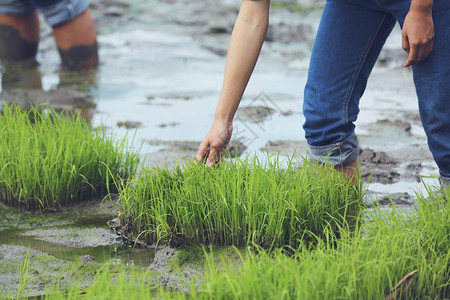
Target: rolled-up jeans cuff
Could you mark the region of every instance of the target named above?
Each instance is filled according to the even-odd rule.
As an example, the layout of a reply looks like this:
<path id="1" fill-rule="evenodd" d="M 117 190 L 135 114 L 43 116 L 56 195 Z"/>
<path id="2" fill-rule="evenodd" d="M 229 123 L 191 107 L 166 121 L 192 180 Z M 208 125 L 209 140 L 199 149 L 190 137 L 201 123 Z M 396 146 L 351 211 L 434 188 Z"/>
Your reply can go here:
<path id="1" fill-rule="evenodd" d="M 48 6 L 42 7 L 38 7 L 44 16 L 48 24 L 52 26 L 58 25 L 72 20 L 89 8 L 89 0 L 61 0 L 54 4 Z"/>
<path id="2" fill-rule="evenodd" d="M 3 0 L 1 1 L 0 2 L 0 14 L 9 15 L 27 15 L 33 13 L 36 9 L 29 1 L 19 0 Z"/>
<path id="3" fill-rule="evenodd" d="M 354 133 L 341 142 L 329 145 L 319 146 L 315 146 L 309 145 L 309 154 L 311 158 L 317 161 L 322 162 L 327 162 L 333 165 L 348 165 L 357 159 L 359 150 L 359 147 L 357 137 L 355 133 Z"/>

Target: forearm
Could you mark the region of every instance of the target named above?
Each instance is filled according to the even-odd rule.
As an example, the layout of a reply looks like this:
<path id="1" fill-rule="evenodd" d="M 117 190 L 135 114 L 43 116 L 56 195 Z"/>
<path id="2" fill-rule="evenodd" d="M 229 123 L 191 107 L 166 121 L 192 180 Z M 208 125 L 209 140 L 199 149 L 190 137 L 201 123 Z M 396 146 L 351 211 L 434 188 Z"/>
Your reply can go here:
<path id="1" fill-rule="evenodd" d="M 433 0 L 412 0 L 411 2 L 410 11 L 417 10 L 428 13 L 430 13 L 432 12 Z"/>
<path id="2" fill-rule="evenodd" d="M 255 66 L 268 28 L 269 6 L 270 1 L 266 0 L 252 1 L 248 0 L 242 2 L 241 8 L 231 37 L 227 58 L 223 85 L 216 111 L 215 119 L 227 122 L 231 122 L 237 109 L 245 89 Z"/>

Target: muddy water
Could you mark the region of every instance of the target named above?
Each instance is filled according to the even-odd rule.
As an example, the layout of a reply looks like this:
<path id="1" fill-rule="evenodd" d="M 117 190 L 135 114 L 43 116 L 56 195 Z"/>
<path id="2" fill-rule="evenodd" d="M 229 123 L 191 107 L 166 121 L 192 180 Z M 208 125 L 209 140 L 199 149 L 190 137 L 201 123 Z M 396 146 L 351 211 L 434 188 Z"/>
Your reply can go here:
<path id="1" fill-rule="evenodd" d="M 150 249 L 135 247 L 118 242 L 111 245 L 98 246 L 94 244 L 84 247 L 75 247 L 68 245 L 44 241 L 33 235 L 26 235 L 27 231 L 14 229 L 10 229 L 0 231 L 0 240 L 3 245 L 18 245 L 41 251 L 61 260 L 72 261 L 79 259 L 81 257 L 88 255 L 94 258 L 97 263 L 105 263 L 111 261 L 115 263 L 124 263 L 128 265 L 132 265 L 142 267 L 148 267 L 153 260 L 155 251 Z M 49 232 L 45 232 L 48 237 Z M 56 229 L 52 226 L 52 230 Z"/>
<path id="2" fill-rule="evenodd" d="M 131 265 L 146 267 L 153 261 L 154 252 L 148 249 L 131 247 L 123 243 L 109 228 L 107 224 L 117 213 L 114 207 L 106 204 L 90 203 L 83 206 L 77 205 L 58 213 L 47 214 L 23 212 L 12 209 L 3 208 L 1 213 L 0 230 L 0 240 L 2 245 L 18 245 L 41 251 L 61 260 L 73 261 L 83 256 L 90 255 L 97 263 L 104 263 L 110 261 L 117 263 L 121 262 Z"/>

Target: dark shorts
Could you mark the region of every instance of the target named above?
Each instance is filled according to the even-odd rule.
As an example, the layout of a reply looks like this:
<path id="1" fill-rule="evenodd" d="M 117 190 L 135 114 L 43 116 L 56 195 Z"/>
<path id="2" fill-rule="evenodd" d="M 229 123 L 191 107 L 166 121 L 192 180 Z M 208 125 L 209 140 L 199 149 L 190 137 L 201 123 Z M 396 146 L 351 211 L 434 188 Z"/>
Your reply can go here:
<path id="1" fill-rule="evenodd" d="M 43 14 L 47 23 L 52 26 L 67 22 L 73 19 L 86 10 L 89 6 L 89 0 L 0 0 L 0 14 L 9 15 L 26 15 L 32 13 L 37 9 Z"/>

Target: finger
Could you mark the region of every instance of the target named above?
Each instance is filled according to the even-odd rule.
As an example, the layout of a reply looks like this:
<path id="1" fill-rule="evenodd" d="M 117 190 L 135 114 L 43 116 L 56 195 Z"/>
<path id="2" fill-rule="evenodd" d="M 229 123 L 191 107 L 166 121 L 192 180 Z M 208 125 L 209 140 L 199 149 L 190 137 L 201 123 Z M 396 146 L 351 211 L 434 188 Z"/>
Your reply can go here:
<path id="1" fill-rule="evenodd" d="M 432 53 L 434 46 L 434 40 L 432 40 L 429 44 L 428 50 L 428 54 L 427 57 Z"/>
<path id="2" fill-rule="evenodd" d="M 410 49 L 408 59 L 406 63 L 405 62 L 404 67 L 408 67 L 416 63 L 417 62 L 417 58 L 419 50 L 420 50 L 418 46 L 417 45 L 413 45 Z"/>
<path id="3" fill-rule="evenodd" d="M 409 45 L 409 41 L 408 37 L 405 32 L 404 34 L 402 31 L 402 47 L 408 57 L 409 55 L 410 48 Z"/>
<path id="4" fill-rule="evenodd" d="M 209 153 L 208 159 L 207 160 L 207 164 L 209 167 L 213 167 L 216 161 L 217 155 L 218 153 L 217 148 L 212 148 Z"/>
<path id="5" fill-rule="evenodd" d="M 426 59 L 431 53 L 433 49 L 433 41 L 430 41 L 423 49 L 419 55 L 417 61 L 418 62 L 420 62 Z"/>
<path id="6" fill-rule="evenodd" d="M 196 158 L 197 162 L 202 162 L 202 161 L 207 155 L 209 151 L 209 144 L 207 143 L 202 142 L 199 147 L 197 154 L 196 153 Z"/>
<path id="7" fill-rule="evenodd" d="M 427 56 L 427 49 L 423 48 L 419 49 L 415 63 L 418 63 L 424 60 Z"/>
<path id="8" fill-rule="evenodd" d="M 226 149 L 224 148 L 219 152 L 218 159 L 220 162 L 223 162 L 225 155 Z"/>

